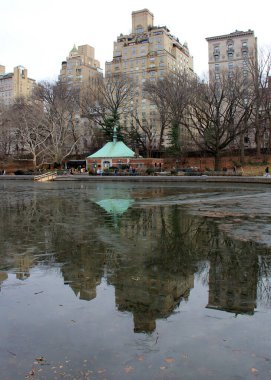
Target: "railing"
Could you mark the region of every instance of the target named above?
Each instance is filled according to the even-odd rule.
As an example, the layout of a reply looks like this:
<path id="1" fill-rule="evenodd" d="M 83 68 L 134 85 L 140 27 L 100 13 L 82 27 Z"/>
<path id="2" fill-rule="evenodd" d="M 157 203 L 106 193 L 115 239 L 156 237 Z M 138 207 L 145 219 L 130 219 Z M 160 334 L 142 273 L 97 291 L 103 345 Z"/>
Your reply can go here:
<path id="1" fill-rule="evenodd" d="M 38 175 L 34 176 L 34 181 L 44 182 L 46 181 L 50 181 L 54 180 L 57 176 L 57 172 L 55 171 L 53 172 L 47 172 L 40 175 Z"/>

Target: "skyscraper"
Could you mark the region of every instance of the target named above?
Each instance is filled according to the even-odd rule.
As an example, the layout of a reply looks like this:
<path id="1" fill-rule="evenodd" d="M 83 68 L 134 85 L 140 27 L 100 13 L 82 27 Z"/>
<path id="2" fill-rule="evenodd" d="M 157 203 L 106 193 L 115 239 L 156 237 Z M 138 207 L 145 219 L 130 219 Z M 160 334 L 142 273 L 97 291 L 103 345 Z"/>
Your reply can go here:
<path id="1" fill-rule="evenodd" d="M 70 86 L 79 88 L 83 84 L 93 80 L 98 77 L 102 76 L 102 71 L 100 68 L 100 62 L 95 59 L 95 52 L 94 48 L 89 45 L 84 45 L 78 46 L 78 48 L 74 45 L 73 49 L 70 51 L 69 56 L 65 59 L 67 60 L 62 62 L 59 78 L 60 81 Z"/>
<path id="2" fill-rule="evenodd" d="M 247 88 L 254 82 L 257 86 L 257 73 L 258 69 L 257 64 L 257 39 L 254 35 L 254 31 L 250 30 L 246 31 L 239 31 L 237 30 L 228 34 L 205 38 L 208 43 L 209 73 L 210 83 L 211 81 L 219 82 L 223 77 L 225 75 L 229 76 L 235 72 L 237 76 Z M 255 148 L 255 133 L 252 127 L 245 132 L 241 134 L 240 138 L 234 141 L 238 141 L 237 146 L 241 146 L 242 148 Z"/>
<path id="3" fill-rule="evenodd" d="M 36 83 L 34 79 L 29 78 L 27 69 L 22 66 L 18 66 L 14 68 L 13 72 L 9 73 L 5 73 L 5 66 L 0 65 L 0 102 L 4 105 L 11 105 L 17 97 L 28 97 L 32 94 L 34 87 Z"/>
<path id="4" fill-rule="evenodd" d="M 145 99 L 142 95 L 144 83 L 148 80 L 153 81 L 161 79 L 169 72 L 174 72 L 178 70 L 187 70 L 193 74 L 193 57 L 191 56 L 186 42 L 181 43 L 178 38 L 174 37 L 166 26 L 154 26 L 154 15 L 147 9 L 132 12 L 132 32 L 129 34 L 120 34 L 114 43 L 113 60 L 105 63 L 105 77 L 117 74 L 124 74 L 132 78 L 136 88 L 135 95 L 130 107 L 131 113 L 136 112 L 138 117 L 141 121 L 148 120 L 148 122 L 154 126 L 154 130 L 158 128 L 157 113 L 155 106 Z M 132 118 L 127 117 L 122 122 L 123 126 L 128 128 Z"/>
<path id="5" fill-rule="evenodd" d="M 257 62 L 257 39 L 254 35 L 254 31 L 249 30 L 245 32 L 236 30 L 236 31 L 229 34 L 211 37 L 207 37 L 206 39 L 208 43 L 209 71 L 210 76 L 218 79 L 222 72 L 230 72 L 238 68 L 243 73 L 244 77 L 249 75 L 249 61 Z"/>

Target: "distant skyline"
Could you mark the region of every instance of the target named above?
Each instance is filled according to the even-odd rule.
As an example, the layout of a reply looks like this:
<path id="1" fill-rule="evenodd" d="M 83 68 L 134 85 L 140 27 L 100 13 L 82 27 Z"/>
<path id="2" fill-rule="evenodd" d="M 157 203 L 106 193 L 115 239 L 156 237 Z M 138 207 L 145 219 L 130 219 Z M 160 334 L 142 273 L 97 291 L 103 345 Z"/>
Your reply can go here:
<path id="1" fill-rule="evenodd" d="M 21 65 L 27 68 L 29 77 L 38 81 L 45 80 L 56 80 L 60 72 L 61 62 L 65 60 L 73 46 L 88 44 L 95 48 L 95 58 L 100 61 L 101 67 L 104 73 L 105 61 L 111 61 L 113 57 L 113 43 L 121 33 L 128 35 L 131 31 L 131 12 L 146 8 L 154 14 L 154 25 L 166 26 L 174 36 L 179 38 L 180 43 L 187 42 L 191 54 L 194 58 L 194 71 L 201 76 L 208 73 L 208 45 L 205 38 L 218 35 L 231 33 L 237 30 L 247 31 L 249 29 L 253 30 L 258 40 L 258 46 L 271 50 L 270 15 L 271 8 L 270 0 L 261 0 L 252 5 L 248 2 L 243 0 L 236 1 L 230 0 L 224 3 L 213 0 L 183 2 L 175 0 L 160 2 L 156 0 L 106 0 L 99 2 L 88 0 L 77 0 L 76 2 L 68 0 L 8 0 L 0 0 L 1 17 L 0 30 L 0 65 L 6 66 L 6 72 L 11 72 L 15 66 Z"/>

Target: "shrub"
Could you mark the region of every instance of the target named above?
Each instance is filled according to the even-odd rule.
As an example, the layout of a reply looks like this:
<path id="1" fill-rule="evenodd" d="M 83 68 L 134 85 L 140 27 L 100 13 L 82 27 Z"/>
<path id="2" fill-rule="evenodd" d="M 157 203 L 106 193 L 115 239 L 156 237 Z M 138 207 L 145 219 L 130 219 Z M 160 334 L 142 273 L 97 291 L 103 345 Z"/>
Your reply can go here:
<path id="1" fill-rule="evenodd" d="M 153 175 L 155 173 L 155 169 L 153 168 L 147 168 L 146 170 L 146 174 L 149 175 Z"/>

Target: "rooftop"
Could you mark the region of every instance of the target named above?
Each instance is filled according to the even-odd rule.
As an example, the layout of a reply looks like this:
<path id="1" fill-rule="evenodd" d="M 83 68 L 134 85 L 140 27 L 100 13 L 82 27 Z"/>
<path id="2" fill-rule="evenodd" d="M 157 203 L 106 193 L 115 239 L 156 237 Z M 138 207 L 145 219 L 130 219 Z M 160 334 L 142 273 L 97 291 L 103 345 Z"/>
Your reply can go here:
<path id="1" fill-rule="evenodd" d="M 103 147 L 93 154 L 87 157 L 88 158 L 128 158 L 135 157 L 135 152 L 133 151 L 126 145 L 121 141 L 117 141 L 116 132 L 116 128 L 114 128 L 114 130 L 113 141 L 111 142 L 106 143 Z"/>
<path id="2" fill-rule="evenodd" d="M 208 37 L 207 36 L 206 40 L 209 41 L 215 40 L 228 38 L 235 37 L 243 36 L 248 35 L 254 35 L 254 31 L 250 29 L 247 31 L 239 31 L 237 30 L 231 33 L 218 36 Z"/>
<path id="3" fill-rule="evenodd" d="M 135 156 L 135 152 L 134 152 L 127 146 L 121 141 L 116 142 L 112 141 L 114 142 L 109 142 L 105 144 L 102 148 L 93 154 L 87 157 L 88 158 L 116 158 L 121 157 L 125 158 L 130 157 L 130 158 Z"/>

